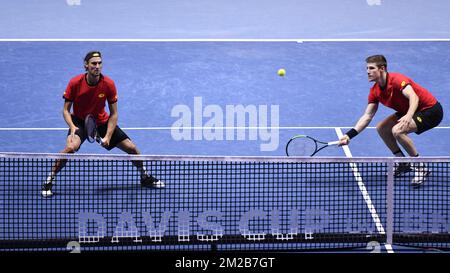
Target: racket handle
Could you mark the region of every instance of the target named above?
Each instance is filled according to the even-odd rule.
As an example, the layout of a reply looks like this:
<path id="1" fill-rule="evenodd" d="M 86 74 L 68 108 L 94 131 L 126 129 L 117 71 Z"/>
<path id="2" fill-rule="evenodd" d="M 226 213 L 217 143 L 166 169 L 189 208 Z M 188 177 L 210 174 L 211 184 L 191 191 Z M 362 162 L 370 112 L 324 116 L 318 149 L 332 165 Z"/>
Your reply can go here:
<path id="1" fill-rule="evenodd" d="M 102 141 L 101 137 L 97 136 L 96 139 L 96 141 L 102 145 L 103 145 L 103 141 Z"/>
<path id="2" fill-rule="evenodd" d="M 331 142 L 326 143 L 330 146 L 333 145 L 338 145 L 340 141 L 333 141 Z"/>

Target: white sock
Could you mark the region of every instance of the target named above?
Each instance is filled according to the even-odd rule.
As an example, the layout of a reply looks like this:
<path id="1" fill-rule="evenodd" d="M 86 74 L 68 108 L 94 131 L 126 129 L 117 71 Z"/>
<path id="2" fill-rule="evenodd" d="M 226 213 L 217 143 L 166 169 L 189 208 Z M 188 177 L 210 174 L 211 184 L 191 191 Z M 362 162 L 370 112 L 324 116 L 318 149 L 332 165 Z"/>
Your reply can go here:
<path id="1" fill-rule="evenodd" d="M 56 175 L 54 172 L 51 172 L 48 176 L 45 183 L 48 184 L 53 182 Z"/>
<path id="2" fill-rule="evenodd" d="M 141 174 L 141 178 L 146 177 L 148 177 L 149 176 L 145 167 L 146 166 L 142 166 L 142 168 L 140 170 Z"/>

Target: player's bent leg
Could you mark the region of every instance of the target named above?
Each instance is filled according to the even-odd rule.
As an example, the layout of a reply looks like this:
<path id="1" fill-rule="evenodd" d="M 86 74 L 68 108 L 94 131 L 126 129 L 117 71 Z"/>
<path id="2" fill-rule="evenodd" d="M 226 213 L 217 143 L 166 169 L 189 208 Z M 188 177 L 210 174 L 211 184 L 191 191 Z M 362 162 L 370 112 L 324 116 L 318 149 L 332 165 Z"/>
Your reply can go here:
<path id="1" fill-rule="evenodd" d="M 73 137 L 69 135 L 67 138 L 66 144 L 65 148 L 59 153 L 67 153 L 72 154 L 78 151 L 81 145 L 81 140 L 80 138 L 77 134 Z M 58 159 L 60 160 L 56 160 L 55 164 L 52 169 L 52 174 L 56 175 L 61 169 L 65 167 L 67 160 L 63 159 Z"/>
<path id="2" fill-rule="evenodd" d="M 54 193 L 53 194 L 52 187 L 53 187 L 56 176 L 60 171 L 66 165 L 67 161 L 66 159 L 57 159 L 52 167 L 52 169 L 46 180 L 44 182 L 42 186 L 42 188 L 41 195 L 46 198 L 51 197 L 52 197 Z M 59 153 L 75 153 L 80 148 L 81 144 L 81 139 L 76 135 L 73 137 L 69 135 L 67 138 L 66 144 L 65 148 Z"/>
<path id="3" fill-rule="evenodd" d="M 142 161 L 138 160 L 133 160 L 132 163 L 139 170 L 141 177 L 141 185 L 145 187 L 161 188 L 165 188 L 165 183 L 162 181 L 154 177 L 150 174 L 147 171 Z M 139 155 L 140 153 L 136 146 L 129 138 L 126 139 L 117 144 L 117 147 L 128 154 Z"/>
<path id="4" fill-rule="evenodd" d="M 378 133 L 386 145 L 391 151 L 395 156 L 399 156 L 403 157 L 404 155 L 399 146 L 396 138 L 393 133 L 393 129 L 397 123 L 399 117 L 395 114 L 392 114 L 382 121 L 377 124 L 376 128 Z M 400 163 L 394 167 L 394 177 L 399 177 L 406 173 L 413 171 L 409 163 Z"/>
<path id="5" fill-rule="evenodd" d="M 400 125 L 395 125 L 392 129 L 392 134 L 396 140 L 406 151 L 410 156 L 417 156 L 418 153 L 412 140 L 407 134 L 417 131 L 417 126 L 416 126 L 414 121 L 412 121 L 408 128 L 405 130 L 400 129 Z"/>
<path id="6" fill-rule="evenodd" d="M 398 145 L 397 141 L 392 133 L 392 129 L 397 123 L 398 117 L 394 114 L 389 116 L 385 119 L 377 124 L 376 128 L 378 133 L 386 145 L 391 151 L 393 154 L 401 148 Z"/>
<path id="7" fill-rule="evenodd" d="M 133 154 L 137 155 L 140 154 L 140 151 L 138 150 L 136 145 L 128 138 L 124 140 L 117 144 L 117 148 L 118 148 L 123 151 L 127 153 L 128 154 Z"/>
<path id="8" fill-rule="evenodd" d="M 400 144 L 407 152 L 411 157 L 417 157 L 418 153 L 412 140 L 407 134 L 414 132 L 417 132 L 417 126 L 413 120 L 410 124 L 406 130 L 401 130 L 397 125 L 393 127 L 392 132 L 394 136 Z M 417 187 L 423 184 L 423 183 L 430 174 L 430 172 L 425 163 L 419 162 L 415 162 L 411 164 L 412 171 L 414 169 L 414 176 L 412 180 L 411 179 L 411 184 L 413 187 Z"/>

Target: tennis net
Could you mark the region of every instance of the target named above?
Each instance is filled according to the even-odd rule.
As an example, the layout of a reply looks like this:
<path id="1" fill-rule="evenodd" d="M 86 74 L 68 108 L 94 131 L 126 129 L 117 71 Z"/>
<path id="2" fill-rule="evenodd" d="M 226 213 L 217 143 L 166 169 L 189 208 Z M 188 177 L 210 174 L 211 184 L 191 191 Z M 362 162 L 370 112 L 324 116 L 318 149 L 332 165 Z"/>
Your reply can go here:
<path id="1" fill-rule="evenodd" d="M 449 158 L 320 158 L 252 157 L 91 155 L 34 154 L 24 153 L 0 153 L 0 250 L 53 251 L 66 251 L 78 247 L 85 251 L 108 250 L 132 251 L 136 250 L 205 251 L 213 250 L 292 251 L 350 248 L 364 248 L 373 243 L 430 248 L 450 248 L 449 193 Z M 41 186 L 47 178 L 56 160 L 67 160 L 67 164 L 55 177 L 51 199 L 41 196 Z M 142 187 L 140 183 L 140 172 L 135 163 L 141 161 L 149 173 L 165 182 L 165 188 Z M 411 171 L 395 178 L 395 168 L 400 164 L 409 164 L 413 167 Z M 424 184 L 412 187 L 411 180 L 425 174 Z"/>

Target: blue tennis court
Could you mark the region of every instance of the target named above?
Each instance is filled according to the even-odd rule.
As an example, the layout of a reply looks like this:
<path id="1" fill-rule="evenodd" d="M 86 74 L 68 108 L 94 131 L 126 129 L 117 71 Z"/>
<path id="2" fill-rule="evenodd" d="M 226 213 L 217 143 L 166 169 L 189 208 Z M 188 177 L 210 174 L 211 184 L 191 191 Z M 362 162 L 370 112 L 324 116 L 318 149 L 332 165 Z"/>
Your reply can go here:
<path id="1" fill-rule="evenodd" d="M 3 42 L 0 46 L 11 53 L 5 61 L 13 66 L 24 60 L 33 61 L 36 70 L 27 74 L 30 78 L 25 82 L 2 70 L 8 80 L 6 90 L 19 90 L 24 102 L 16 105 L 17 93 L 5 96 L 9 102 L 2 112 L 2 138 L 10 140 L 2 144 L 1 150 L 7 152 L 57 153 L 63 146 L 67 131 L 61 116 L 62 95 L 70 70 L 79 71 L 79 55 L 92 48 L 103 51 L 105 62 L 105 73 L 116 79 L 119 95 L 120 124 L 140 148 L 144 155 L 284 156 L 284 144 L 293 134 L 302 133 L 313 135 L 320 139 L 335 140 L 342 131 L 350 127 L 365 105 L 368 87 L 360 60 L 373 52 L 381 50 L 393 60 L 393 70 L 397 60 L 405 60 L 403 51 L 414 52 L 416 56 L 427 56 L 413 63 L 407 63 L 404 68 L 430 84 L 430 88 L 444 105 L 448 98 L 442 80 L 432 79 L 437 75 L 441 75 L 443 64 L 420 74 L 411 69 L 427 61 L 435 64 L 444 61 L 445 42 L 435 43 L 403 42 L 302 42 L 287 42 L 79 42 L 75 44 L 63 42 Z M 426 156 L 446 156 L 445 135 L 449 133 L 445 118 L 442 126 L 427 133 L 416 141 L 421 153 Z M 368 129 L 349 148 L 353 156 L 390 156 L 389 151 L 383 147 L 374 129 Z M 79 153 L 105 153 L 103 149 L 97 145 L 85 143 Z M 346 156 L 342 148 L 332 148 L 322 151 L 321 156 Z M 281 78 L 275 73 L 278 67 L 284 67 L 288 74 Z M 73 67 L 60 73 L 54 70 L 55 67 Z M 383 117 L 389 110 L 381 108 L 377 117 Z M 245 113 L 243 120 L 239 116 L 239 109 L 244 109 Z M 58 83 L 43 79 L 62 78 Z M 351 192 L 358 193 L 356 182 Z M 347 69 L 329 69 L 330 65 Z M 335 51 L 340 53 L 330 61 Z M 275 196 L 265 202 L 275 202 Z M 120 68 L 115 71 L 107 66 Z M 349 79 L 348 75 L 355 75 L 354 79 Z M 57 61 L 49 63 L 48 58 Z M 18 76 L 24 73 L 13 72 Z"/>
<path id="2" fill-rule="evenodd" d="M 83 72 L 83 57 L 89 50 L 100 50 L 103 55 L 103 72 L 115 81 L 118 92 L 119 125 L 137 145 L 142 154 L 153 156 L 202 156 L 285 157 L 285 143 L 295 134 L 308 134 L 326 142 L 336 140 L 356 123 L 366 106 L 369 89 L 364 60 L 368 55 L 383 54 L 388 58 L 389 70 L 404 73 L 432 92 L 442 105 L 445 113 L 449 107 L 450 66 L 447 21 L 434 5 L 421 5 L 421 1 L 409 1 L 407 12 L 420 12 L 421 16 L 408 25 L 394 18 L 392 10 L 405 9 L 405 3 L 359 1 L 358 5 L 345 1 L 305 1 L 300 7 L 295 0 L 276 6 L 270 1 L 253 1 L 231 5 L 219 0 L 216 5 L 199 0 L 185 5 L 170 1 L 159 6 L 135 1 L 110 1 L 98 18 L 98 24 L 90 28 L 86 27 L 91 10 L 103 2 L 63 1 L 57 7 L 50 1 L 28 4 L 22 1 L 6 3 L 2 18 L 13 16 L 16 6 L 27 7 L 26 12 L 35 24 L 19 22 L 16 27 L 0 20 L 4 26 L 0 30 L 0 72 L 2 96 L 0 100 L 0 151 L 19 153 L 57 153 L 64 148 L 67 128 L 62 116 L 63 93 L 70 78 Z M 193 189 L 185 186 L 170 173 L 160 172 L 168 181 L 168 188 L 160 192 L 151 191 L 154 200 L 169 200 L 156 209 L 161 213 L 173 209 L 173 204 L 187 204 L 176 208 L 198 213 L 219 208 L 238 199 L 243 203 L 249 193 L 254 203 L 250 202 L 228 220 L 233 221 L 254 206 L 270 211 L 281 206 L 277 200 L 297 198 L 330 203 L 322 211 L 331 211 L 333 206 L 347 208 L 350 204 L 367 211 L 366 220 L 356 224 L 356 228 L 378 233 L 376 222 L 358 183 L 362 181 L 377 210 L 377 217 L 384 218 L 388 213 L 381 195 L 387 188 L 379 174 L 363 168 L 356 171 L 350 167 L 350 178 L 356 183 L 350 188 L 339 188 L 340 196 L 333 205 L 333 196 L 313 196 L 314 189 L 305 190 L 301 187 L 292 189 L 298 196 L 291 196 L 285 184 L 282 192 L 258 192 L 258 178 L 255 183 L 256 192 L 229 192 L 221 205 L 214 205 L 214 196 L 225 190 L 224 185 L 218 184 Z M 449 233 L 448 196 L 433 197 L 448 180 L 448 170 L 436 165 L 426 190 L 410 192 L 407 186 L 409 177 L 403 178 L 397 192 L 422 203 L 426 216 L 436 220 L 430 229 Z M 373 127 L 393 111 L 381 105 L 370 127 L 357 137 L 346 150 L 337 147 L 325 149 L 318 155 L 324 157 L 392 157 Z M 440 126 L 419 136 L 411 135 L 422 157 L 449 157 L 450 120 L 445 114 Z M 97 184 L 91 190 L 99 195 L 99 204 L 113 204 L 118 195 L 132 199 L 123 207 L 117 203 L 117 211 L 137 210 L 140 206 L 151 207 L 142 196 L 146 194 L 131 179 L 118 188 Z M 46 207 L 62 207 L 73 188 L 61 186 L 60 195 L 51 200 L 41 200 L 38 194 L 28 201 Z M 20 206 L 13 197 L 1 200 L 4 214 L 23 216 Z M 43 31 L 51 23 L 30 9 L 44 15 L 50 6 L 67 19 L 53 24 L 54 28 Z M 383 14 L 398 28 L 375 27 L 363 19 Z M 83 154 L 102 154 L 107 152 L 98 145 L 85 142 L 79 152 Z M 45 226 L 51 219 L 21 219 L 30 225 Z M 399 215 L 411 213 L 416 207 L 406 202 L 402 210 L 394 212 Z M 400 229 L 419 231 L 424 225 L 404 224 Z M 18 186 L 19 192 L 29 192 L 29 180 Z M 329 16 L 329 22 L 316 19 L 318 10 Z M 299 207 L 297 202 L 282 204 L 286 210 Z M 206 205 L 197 207 L 194 198 L 206 200 Z M 41 181 L 49 171 L 43 170 L 35 177 Z M 344 18 L 338 16 L 340 10 L 347 10 L 350 15 Z M 284 78 L 276 75 L 279 68 L 287 70 Z M 131 13 L 135 16 L 128 21 L 119 15 Z M 146 17 L 145 10 L 156 10 L 153 17 Z M 82 198 L 81 206 L 89 207 L 93 204 Z M 450 7 L 445 1 L 438 1 L 441 9 Z M 324 176 L 332 183 L 340 177 Z M 108 155 L 123 154 L 117 148 Z M 110 20 L 111 13 L 117 16 L 118 20 Z M 288 184 L 290 177 L 283 177 L 283 182 Z M 419 217 L 411 214 L 409 222 Z M 81 179 L 80 190 L 87 182 Z M 263 175 L 260 181 L 271 180 Z M 356 173 L 360 173 L 363 179 L 359 181 Z M 347 210 L 349 218 L 355 211 Z M 267 8 L 252 9 L 256 5 Z M 407 248 L 393 249 L 401 252 Z M 362 247 L 361 252 L 371 251 Z"/>
<path id="3" fill-rule="evenodd" d="M 59 152 L 64 146 L 67 129 L 61 113 L 63 103 L 62 94 L 71 76 L 82 72 L 82 58 L 85 52 L 94 49 L 102 51 L 104 58 L 104 73 L 115 80 L 118 90 L 119 125 L 126 130 L 144 154 L 255 155 L 284 155 L 284 143 L 295 133 L 307 133 L 326 141 L 337 139 L 336 128 L 344 131 L 353 126 L 365 109 L 370 84 L 366 81 L 364 57 L 382 51 L 390 60 L 390 71 L 403 71 L 427 87 L 446 108 L 448 79 L 442 76 L 448 73 L 447 42 L 293 42 L 4 42 L 0 44 L 3 51 L 9 53 L 2 58 L 5 67 L 16 68 L 1 70 L 1 77 L 9 80 L 2 83 L 5 91 L 0 123 L 2 138 L 9 140 L 0 144 L 1 151 L 42 152 Z M 448 121 L 445 117 L 439 127 L 419 137 L 412 135 L 422 156 L 443 156 L 448 155 L 444 143 L 449 130 Z M 375 130 L 368 128 L 350 147 L 354 156 L 391 156 L 389 150 L 385 149 Z M 371 125 L 372 127 L 393 111 L 381 106 Z M 80 153 L 104 152 L 99 146 L 83 145 Z M 330 149 L 321 154 L 331 156 L 344 156 L 342 149 Z M 281 66 L 287 70 L 286 77 L 279 77 L 276 72 Z"/>

